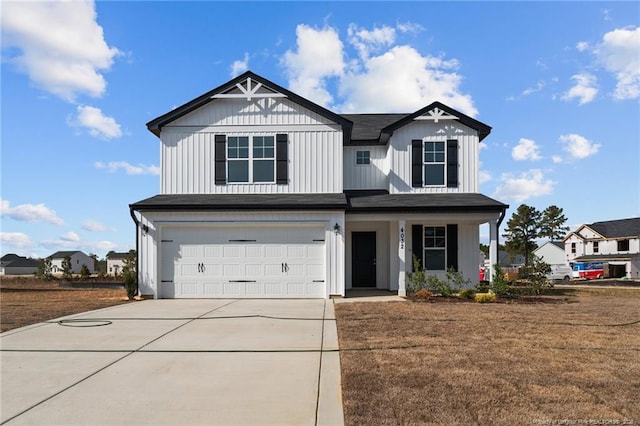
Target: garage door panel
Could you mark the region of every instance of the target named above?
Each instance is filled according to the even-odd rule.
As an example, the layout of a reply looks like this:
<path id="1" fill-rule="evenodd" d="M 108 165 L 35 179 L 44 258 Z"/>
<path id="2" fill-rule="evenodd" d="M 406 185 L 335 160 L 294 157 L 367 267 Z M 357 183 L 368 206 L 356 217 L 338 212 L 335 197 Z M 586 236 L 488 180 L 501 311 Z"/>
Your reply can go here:
<path id="1" fill-rule="evenodd" d="M 162 231 L 162 280 L 161 297 L 193 298 L 202 297 L 257 297 L 325 297 L 326 292 L 325 277 L 325 256 L 324 227 L 297 227 L 277 226 L 266 228 L 251 226 L 240 228 L 222 228 L 213 226 L 206 228 L 169 228 Z"/>

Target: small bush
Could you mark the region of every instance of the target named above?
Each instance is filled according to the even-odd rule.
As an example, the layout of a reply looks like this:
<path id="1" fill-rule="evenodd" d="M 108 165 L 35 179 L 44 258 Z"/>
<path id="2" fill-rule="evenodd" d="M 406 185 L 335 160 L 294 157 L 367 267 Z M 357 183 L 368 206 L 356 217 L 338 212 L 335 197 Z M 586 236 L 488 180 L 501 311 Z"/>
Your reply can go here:
<path id="1" fill-rule="evenodd" d="M 495 294 L 491 293 L 478 293 L 476 294 L 475 295 L 475 301 L 478 303 L 493 303 L 497 301 L 497 298 Z"/>
<path id="2" fill-rule="evenodd" d="M 433 293 L 425 289 L 422 289 L 414 293 L 414 295 L 413 295 L 415 299 L 424 300 L 428 300 L 432 298 L 433 297 Z"/>
<path id="3" fill-rule="evenodd" d="M 511 286 L 511 282 L 507 279 L 505 274 L 501 267 L 497 263 L 494 266 L 494 275 L 490 284 L 490 291 L 499 296 L 507 296 L 510 294 Z"/>
<path id="4" fill-rule="evenodd" d="M 463 299 L 473 299 L 475 295 L 475 291 L 471 289 L 464 289 L 460 291 L 459 290 L 458 296 Z"/>
<path id="5" fill-rule="evenodd" d="M 426 284 L 426 271 L 421 267 L 418 259 L 414 253 L 413 258 L 413 272 L 409 272 L 407 275 L 407 279 L 406 283 L 407 287 L 407 292 L 416 294 L 415 293 L 425 288 Z"/>

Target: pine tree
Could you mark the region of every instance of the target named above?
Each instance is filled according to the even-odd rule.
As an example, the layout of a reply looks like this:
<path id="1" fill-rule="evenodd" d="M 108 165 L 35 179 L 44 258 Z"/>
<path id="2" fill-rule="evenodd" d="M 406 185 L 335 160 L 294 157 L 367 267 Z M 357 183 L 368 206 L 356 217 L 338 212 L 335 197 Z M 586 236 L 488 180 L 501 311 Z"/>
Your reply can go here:
<path id="1" fill-rule="evenodd" d="M 548 238 L 552 241 L 557 241 L 562 240 L 570 228 L 565 225 L 567 219 L 563 213 L 563 209 L 553 205 L 551 205 L 544 210 L 540 224 L 540 229 L 539 236 L 543 238 Z"/>
<path id="2" fill-rule="evenodd" d="M 525 265 L 528 266 L 531 254 L 538 246 L 535 240 L 539 235 L 539 228 L 542 217 L 542 213 L 534 207 L 522 203 L 507 223 L 507 228 L 503 236 L 505 239 L 505 245 L 508 251 L 512 254 L 523 253 L 525 258 Z"/>

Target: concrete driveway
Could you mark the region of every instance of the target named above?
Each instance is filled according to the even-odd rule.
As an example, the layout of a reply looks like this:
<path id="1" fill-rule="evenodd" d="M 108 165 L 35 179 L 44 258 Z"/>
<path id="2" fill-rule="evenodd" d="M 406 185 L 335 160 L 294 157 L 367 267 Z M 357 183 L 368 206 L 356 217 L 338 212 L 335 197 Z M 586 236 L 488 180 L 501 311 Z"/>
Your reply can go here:
<path id="1" fill-rule="evenodd" d="M 241 424 L 252 425 L 342 425 L 343 419 L 337 334 L 332 300 L 208 300 L 148 300 L 66 317 L 73 320 L 61 325 L 54 321 L 10 331 L 0 335 L 1 353 L 1 388 L 0 423 L 12 425 L 31 424 L 64 425 L 156 425 L 160 424 L 183 425 Z"/>

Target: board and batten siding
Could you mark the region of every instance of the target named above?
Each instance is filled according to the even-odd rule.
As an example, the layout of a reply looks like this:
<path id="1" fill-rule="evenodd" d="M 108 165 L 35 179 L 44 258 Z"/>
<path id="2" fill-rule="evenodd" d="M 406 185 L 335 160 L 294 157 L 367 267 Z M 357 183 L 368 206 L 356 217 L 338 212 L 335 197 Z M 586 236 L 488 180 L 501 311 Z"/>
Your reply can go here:
<path id="1" fill-rule="evenodd" d="M 350 146 L 344 148 L 344 181 L 343 185 L 345 190 L 380 189 L 388 190 L 388 183 L 387 178 L 389 171 L 386 146 Z M 356 165 L 356 151 L 370 151 L 370 165 Z"/>
<path id="2" fill-rule="evenodd" d="M 139 228 L 140 267 L 138 281 L 141 294 L 158 297 L 162 254 L 160 247 L 163 227 L 196 226 L 200 227 L 209 225 L 237 227 L 249 224 L 259 224 L 265 227 L 270 225 L 284 226 L 289 223 L 293 226 L 306 225 L 319 225 L 325 227 L 325 245 L 326 249 L 325 262 L 325 278 L 329 295 L 339 295 L 344 296 L 345 282 L 345 241 L 344 237 L 345 221 L 344 211 L 326 211 L 322 212 L 312 211 L 272 211 L 266 212 L 237 211 L 233 212 L 145 212 L 141 214 L 141 224 L 148 226 L 148 231 L 144 232 Z M 342 231 L 335 233 L 333 227 L 337 223 Z"/>
<path id="3" fill-rule="evenodd" d="M 342 131 L 339 126 L 316 114 L 286 100 L 261 99 L 250 102 L 236 99 L 215 101 L 163 127 L 161 133 L 161 194 L 212 194 L 271 193 L 339 193 L 343 191 L 342 180 L 343 168 Z M 215 186 L 215 134 L 230 136 L 249 136 L 274 135 L 283 133 L 288 135 L 288 184 L 265 183 L 253 184 L 235 183 Z M 272 104 L 273 108 L 266 110 L 257 106 Z"/>
<path id="4" fill-rule="evenodd" d="M 479 139 L 476 131 L 457 122 L 444 120 L 438 123 L 419 120 L 405 126 L 395 131 L 389 142 L 389 154 L 390 170 L 394 172 L 389 174 L 389 193 L 395 193 L 415 192 L 420 193 L 478 193 Z M 450 188 L 445 185 L 417 188 L 412 187 L 411 169 L 412 165 L 411 158 L 411 141 L 415 139 L 426 141 L 437 141 L 458 140 L 458 179 L 459 183 L 458 187 Z"/>

